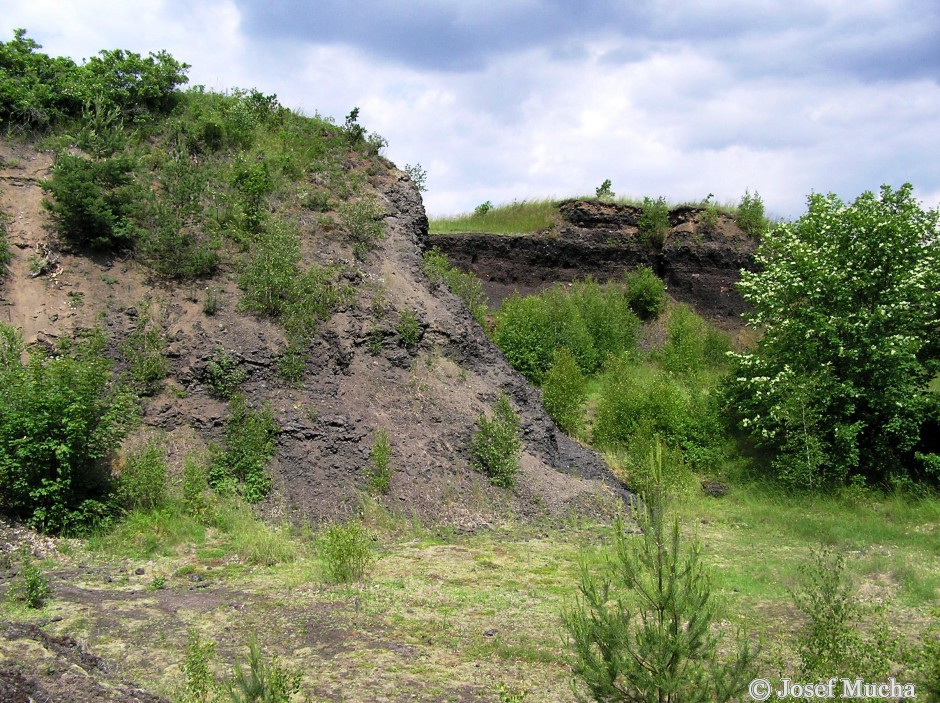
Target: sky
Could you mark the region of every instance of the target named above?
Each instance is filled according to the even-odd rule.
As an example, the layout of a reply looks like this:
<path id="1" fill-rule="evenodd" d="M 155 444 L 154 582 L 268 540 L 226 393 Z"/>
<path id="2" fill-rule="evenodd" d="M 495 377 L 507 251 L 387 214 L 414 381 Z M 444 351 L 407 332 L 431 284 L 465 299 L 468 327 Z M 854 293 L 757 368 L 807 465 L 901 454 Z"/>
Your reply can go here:
<path id="1" fill-rule="evenodd" d="M 420 164 L 427 173 L 426 209 L 431 217 L 467 212 L 480 203 L 593 194 L 606 178 L 619 197 L 665 197 L 672 202 L 701 200 L 712 194 L 719 203 L 736 203 L 746 190 L 760 193 L 771 216 L 798 218 L 811 192 L 833 192 L 848 200 L 885 182 L 896 187 L 909 181 L 926 206 L 940 205 L 940 4 L 934 0 L 533 0 L 147 0 L 0 0 L 3 42 L 20 26 L 50 54 L 82 60 L 104 49 L 122 48 L 143 54 L 163 49 L 190 65 L 190 83 L 213 89 L 255 88 L 308 115 L 333 116 L 339 124 L 353 107 L 360 107 L 359 123 L 388 140 L 384 154 L 398 165 Z"/>

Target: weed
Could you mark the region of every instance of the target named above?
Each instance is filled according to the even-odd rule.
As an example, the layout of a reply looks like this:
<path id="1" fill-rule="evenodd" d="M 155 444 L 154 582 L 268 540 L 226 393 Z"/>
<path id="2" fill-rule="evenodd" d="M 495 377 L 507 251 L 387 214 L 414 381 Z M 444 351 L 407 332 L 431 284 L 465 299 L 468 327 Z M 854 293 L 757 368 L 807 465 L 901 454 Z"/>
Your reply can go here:
<path id="1" fill-rule="evenodd" d="M 162 388 L 163 379 L 168 375 L 169 365 L 166 355 L 166 340 L 163 334 L 161 322 L 151 313 L 151 302 L 145 298 L 137 304 L 138 313 L 133 328 L 127 335 L 121 346 L 121 351 L 128 365 L 128 383 L 140 395 L 156 395 Z"/>
<path id="2" fill-rule="evenodd" d="M 231 402 L 230 415 L 226 428 L 226 448 L 214 457 L 207 481 L 211 487 L 224 493 L 228 491 L 234 481 L 245 500 L 251 503 L 259 501 L 270 491 L 272 480 L 265 468 L 275 451 L 278 427 L 270 407 L 266 405 L 259 409 L 250 408 L 242 395 L 235 395 Z"/>
<path id="3" fill-rule="evenodd" d="M 340 220 L 353 242 L 360 247 L 363 252 L 375 247 L 379 241 L 384 238 L 384 224 L 382 220 L 385 214 L 375 197 L 360 196 L 343 203 L 338 210 Z"/>
<path id="4" fill-rule="evenodd" d="M 28 609 L 39 609 L 43 607 L 47 598 L 51 593 L 48 580 L 37 565 L 32 562 L 25 550 L 22 556 L 22 566 L 19 579 L 9 588 L 8 597 L 11 601 L 23 603 Z"/>
<path id="5" fill-rule="evenodd" d="M 120 478 L 120 493 L 128 509 L 153 510 L 161 508 L 167 502 L 167 466 L 164 448 L 157 439 L 152 438 L 141 447 L 128 453 L 125 459 Z"/>
<path id="6" fill-rule="evenodd" d="M 417 345 L 421 334 L 421 328 L 415 312 L 409 310 L 405 310 L 400 313 L 399 321 L 396 325 L 396 330 L 403 346 L 407 348 L 412 348 Z"/>
<path id="7" fill-rule="evenodd" d="M 161 590 L 165 588 L 167 581 L 166 577 L 162 576 L 158 576 L 153 578 L 147 587 L 147 590 L 153 592 Z"/>
<path id="8" fill-rule="evenodd" d="M 215 656 L 216 646 L 214 642 L 204 642 L 195 628 L 191 628 L 188 634 L 186 655 L 181 667 L 183 671 L 183 684 L 184 688 L 182 698 L 183 703 L 209 703 L 216 700 L 221 688 L 210 670 L 210 666 Z"/>
<path id="9" fill-rule="evenodd" d="M 390 465 L 391 453 L 391 448 L 388 431 L 384 428 L 379 428 L 374 434 L 373 442 L 370 451 L 370 467 L 368 471 L 368 480 L 370 488 L 374 491 L 381 494 L 387 494 L 390 489 L 390 484 L 393 471 Z"/>
<path id="10" fill-rule="evenodd" d="M 200 522 L 208 518 L 210 505 L 205 492 L 209 489 L 208 480 L 209 469 L 205 457 L 190 452 L 184 459 L 183 466 L 183 478 L 182 482 L 183 500 L 188 514 Z"/>
<path id="11" fill-rule="evenodd" d="M 338 583 L 348 583 L 361 580 L 374 562 L 373 535 L 360 523 L 351 521 L 344 524 L 340 523 L 331 524 L 320 535 L 317 540 L 317 552 L 327 576 L 332 581 Z"/>
<path id="12" fill-rule="evenodd" d="M 699 224 L 701 231 L 708 234 L 712 234 L 716 232 L 718 228 L 718 216 L 719 212 L 717 204 L 712 199 L 714 196 L 711 192 L 703 202 L 704 209 L 700 217 Z"/>
<path id="13" fill-rule="evenodd" d="M 432 289 L 443 283 L 456 295 L 465 302 L 477 323 L 484 327 L 486 326 L 486 318 L 489 312 L 489 302 L 482 288 L 481 282 L 472 272 L 464 272 L 450 264 L 446 256 L 436 247 L 424 253 L 422 269 L 431 281 Z"/>
<path id="14" fill-rule="evenodd" d="M 239 361 L 221 346 L 217 346 L 212 357 L 207 364 L 203 374 L 203 378 L 213 395 L 221 399 L 228 400 L 232 398 L 240 386 L 247 378 L 247 372 L 239 368 Z"/>
<path id="15" fill-rule="evenodd" d="M 492 202 L 488 200 L 475 207 L 474 211 L 474 215 L 481 218 L 486 216 L 493 208 Z"/>
<path id="16" fill-rule="evenodd" d="M 84 293 L 77 291 L 70 291 L 68 294 L 68 305 L 71 309 L 75 309 L 84 306 Z"/>
<path id="17" fill-rule="evenodd" d="M 202 310 L 206 316 L 213 316 L 219 312 L 221 305 L 221 301 L 219 293 L 217 289 L 211 286 L 206 288 L 205 296 L 203 301 Z"/>
<path id="18" fill-rule="evenodd" d="M 507 395 L 501 391 L 491 416 L 482 413 L 477 420 L 476 429 L 470 441 L 471 464 L 474 468 L 488 475 L 492 484 L 499 487 L 510 488 L 514 486 L 516 474 L 518 470 L 522 446 L 519 417 L 514 410 Z"/>
<path id="19" fill-rule="evenodd" d="M 304 350 L 291 344 L 279 357 L 276 363 L 276 369 L 279 376 L 288 382 L 296 384 L 302 380 L 306 369 L 306 354 Z"/>
<path id="20" fill-rule="evenodd" d="M 298 670 L 292 670 L 282 665 L 275 654 L 268 663 L 263 660 L 260 647 L 255 637 L 251 635 L 248 642 L 248 657 L 245 661 L 236 665 L 232 679 L 227 686 L 231 703 L 290 703 L 294 695 L 300 691 L 302 672 Z M 246 671 L 243 667 L 245 663 L 248 667 Z"/>

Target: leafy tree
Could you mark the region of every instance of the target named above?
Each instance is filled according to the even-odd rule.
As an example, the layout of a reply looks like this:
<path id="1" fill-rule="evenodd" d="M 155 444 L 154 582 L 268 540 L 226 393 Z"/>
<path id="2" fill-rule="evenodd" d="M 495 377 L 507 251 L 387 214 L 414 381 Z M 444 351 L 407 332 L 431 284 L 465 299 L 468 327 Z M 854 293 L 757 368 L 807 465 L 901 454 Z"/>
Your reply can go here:
<path id="1" fill-rule="evenodd" d="M 617 523 L 614 553 L 599 574 L 583 566 L 577 604 L 562 616 L 574 655 L 573 670 L 594 700 L 603 702 L 708 703 L 736 700 L 753 677 L 757 650 L 742 633 L 732 653 L 712 628 L 719 614 L 711 593 L 710 571 L 702 562 L 699 542 L 683 545 L 678 518 L 670 520 L 665 516 L 666 497 L 662 482 L 657 480 L 636 511 L 642 534 L 636 538 L 625 533 L 621 523 Z M 662 476 L 663 467 L 661 452 L 651 456 L 652 474 Z"/>
<path id="2" fill-rule="evenodd" d="M 583 406 L 586 399 L 586 380 L 578 367 L 575 358 L 566 346 L 555 351 L 554 363 L 545 375 L 542 385 L 543 403 L 547 412 L 564 431 L 570 434 L 577 434 L 584 422 Z"/>
<path id="3" fill-rule="evenodd" d="M 759 443 L 775 451 L 775 473 L 790 482 L 810 486 L 842 482 L 855 473 L 874 480 L 890 479 L 906 472 L 927 472 L 935 455 L 922 445 L 923 468 L 915 465 L 924 424 L 938 402 L 927 386 L 940 365 L 940 356 L 932 345 L 940 322 L 940 246 L 937 210 L 924 210 L 913 197 L 911 184 L 896 190 L 883 185 L 879 196 L 867 191 L 847 206 L 835 195 L 810 195 L 807 213 L 796 222 L 780 226 L 763 238 L 756 254 L 757 272 L 743 272 L 739 290 L 755 310 L 748 321 L 764 333 L 755 353 L 738 355 L 728 397 L 739 416 L 740 425 Z"/>
<path id="4" fill-rule="evenodd" d="M 0 324 L 0 449 L 0 509 L 38 529 L 49 532 L 78 532 L 107 517 L 111 509 L 111 485 L 98 463 L 117 447 L 135 419 L 133 397 L 112 384 L 111 363 L 104 355 L 105 340 L 100 332 L 63 342 L 54 354 L 35 348 L 30 350 L 28 362 L 22 363 L 23 344 L 18 332 L 9 326 Z"/>
<path id="5" fill-rule="evenodd" d="M 474 468 L 488 475 L 492 484 L 499 487 L 510 488 L 514 486 L 516 474 L 518 470 L 522 446 L 519 417 L 512 407 L 507 395 L 501 391 L 492 415 L 481 414 L 477 421 L 477 428 L 472 437 L 470 445 L 471 463 Z"/>

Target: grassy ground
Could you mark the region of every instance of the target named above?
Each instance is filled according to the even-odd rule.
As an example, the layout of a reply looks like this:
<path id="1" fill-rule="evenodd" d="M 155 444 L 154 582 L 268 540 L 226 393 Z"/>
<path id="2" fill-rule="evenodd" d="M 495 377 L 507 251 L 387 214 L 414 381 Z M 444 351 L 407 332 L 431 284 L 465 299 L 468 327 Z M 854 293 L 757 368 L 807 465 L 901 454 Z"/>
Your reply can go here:
<path id="1" fill-rule="evenodd" d="M 573 697 L 559 613 L 572 604 L 581 561 L 597 566 L 612 538 L 609 526 L 572 522 L 547 526 L 506 523 L 479 535 L 458 535 L 413 524 L 367 505 L 366 521 L 375 531 L 376 562 L 364 582 L 348 586 L 328 583 L 311 532 L 270 528 L 267 537 L 257 537 L 259 525 L 244 513 L 225 529 L 180 527 L 181 518 L 134 518 L 109 536 L 87 542 L 64 541 L 42 566 L 55 591 L 42 611 L 6 603 L 3 618 L 46 621 L 54 632 L 68 633 L 118 668 L 121 674 L 171 696 L 179 687 L 187 633 L 191 627 L 219 646 L 213 667 L 219 676 L 231 671 L 251 633 L 256 633 L 267 656 L 277 652 L 283 662 L 302 671 L 304 690 L 311 700 L 376 701 L 571 701 Z M 697 533 L 714 570 L 716 590 L 731 622 L 745 621 L 766 640 L 761 672 L 774 677 L 796 672 L 793 638 L 801 620 L 787 592 L 799 582 L 799 569 L 820 544 L 831 544 L 848 555 L 848 569 L 864 601 L 885 600 L 891 625 L 910 642 L 926 627 L 940 587 L 940 501 L 874 493 L 837 497 L 792 496 L 761 484 L 740 484 L 720 499 L 690 492 L 674 502 L 688 534 Z M 268 545 L 256 554 L 237 543 L 260 539 Z"/>

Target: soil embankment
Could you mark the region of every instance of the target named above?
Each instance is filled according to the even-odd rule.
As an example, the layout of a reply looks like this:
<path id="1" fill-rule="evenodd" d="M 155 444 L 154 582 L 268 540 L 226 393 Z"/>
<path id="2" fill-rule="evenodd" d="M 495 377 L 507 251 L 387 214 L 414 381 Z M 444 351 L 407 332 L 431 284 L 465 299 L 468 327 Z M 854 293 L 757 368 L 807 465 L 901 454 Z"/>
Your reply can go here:
<path id="1" fill-rule="evenodd" d="M 620 277 L 627 270 L 649 265 L 665 282 L 674 299 L 690 304 L 702 315 L 724 326 L 735 326 L 746 305 L 735 288 L 741 268 L 752 268 L 752 254 L 757 242 L 738 227 L 732 218 L 719 214 L 716 225 L 708 228 L 703 222 L 704 209 L 684 206 L 670 211 L 670 228 L 660 247 L 650 242 L 639 231 L 640 209 L 632 206 L 594 201 L 570 200 L 559 205 L 561 224 L 551 231 L 517 236 L 486 234 L 460 234 L 432 235 L 425 241 L 425 247 L 439 247 L 454 265 L 477 274 L 492 302 L 497 303 L 514 292 L 527 295 L 560 282 L 569 282 L 590 276 L 603 282 Z"/>

